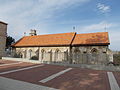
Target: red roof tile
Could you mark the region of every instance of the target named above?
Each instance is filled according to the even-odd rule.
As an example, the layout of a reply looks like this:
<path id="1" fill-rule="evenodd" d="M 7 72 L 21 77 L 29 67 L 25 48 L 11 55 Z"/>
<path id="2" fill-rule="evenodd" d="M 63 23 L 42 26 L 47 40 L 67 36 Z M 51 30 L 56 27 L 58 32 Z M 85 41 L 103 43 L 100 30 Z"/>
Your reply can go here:
<path id="1" fill-rule="evenodd" d="M 96 33 L 92 33 L 80 34 L 76 34 L 75 39 L 73 41 L 72 45 L 109 45 L 110 42 L 109 41 L 108 32 L 98 32 Z"/>
<path id="2" fill-rule="evenodd" d="M 13 45 L 11 45 L 15 47 L 30 46 L 56 46 L 71 45 L 109 45 L 109 40 L 108 33 L 106 32 L 93 33 L 81 34 L 77 34 L 74 32 L 70 33 L 54 34 L 42 35 L 32 36 L 26 36 L 22 38 Z"/>
<path id="3" fill-rule="evenodd" d="M 31 36 L 26 36 L 22 38 L 17 42 L 13 45 L 11 46 L 16 46 L 14 47 L 21 46 L 50 46 L 65 45 L 70 45 L 73 38 L 75 34 L 75 32 L 71 32 L 73 33 L 68 33 L 54 34 L 43 35 Z"/>

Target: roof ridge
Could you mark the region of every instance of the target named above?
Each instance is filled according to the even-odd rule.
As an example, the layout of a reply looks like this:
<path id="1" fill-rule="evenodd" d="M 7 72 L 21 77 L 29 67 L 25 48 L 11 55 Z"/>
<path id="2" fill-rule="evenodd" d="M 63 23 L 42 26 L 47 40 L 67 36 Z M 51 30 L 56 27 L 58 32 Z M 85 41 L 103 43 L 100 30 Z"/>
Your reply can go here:
<path id="1" fill-rule="evenodd" d="M 78 33 L 75 33 L 71 41 L 70 45 L 72 45 L 73 42 L 77 34 Z"/>
<path id="2" fill-rule="evenodd" d="M 52 34 L 48 34 L 36 35 L 34 36 L 42 36 L 51 35 L 62 34 L 67 34 L 74 33 L 75 34 L 77 32 L 69 32 L 67 33 L 58 33 Z M 23 36 L 26 37 L 32 37 L 30 36 Z"/>
<path id="3" fill-rule="evenodd" d="M 107 32 L 95 32 L 91 33 L 81 33 L 76 35 L 85 34 L 92 34 L 103 33 L 109 33 Z"/>

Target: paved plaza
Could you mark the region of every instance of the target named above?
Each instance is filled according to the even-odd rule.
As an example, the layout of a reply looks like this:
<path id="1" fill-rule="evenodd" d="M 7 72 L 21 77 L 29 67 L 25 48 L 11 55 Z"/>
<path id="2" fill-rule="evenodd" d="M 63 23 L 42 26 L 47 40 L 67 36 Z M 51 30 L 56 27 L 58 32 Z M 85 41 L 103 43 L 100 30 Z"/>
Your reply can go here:
<path id="1" fill-rule="evenodd" d="M 0 90 L 59 90 L 57 89 L 64 90 L 103 90 L 120 90 L 120 72 L 114 72 L 98 70 L 94 70 L 71 67 L 54 65 L 46 64 L 36 64 L 24 62 L 16 61 L 0 60 Z"/>

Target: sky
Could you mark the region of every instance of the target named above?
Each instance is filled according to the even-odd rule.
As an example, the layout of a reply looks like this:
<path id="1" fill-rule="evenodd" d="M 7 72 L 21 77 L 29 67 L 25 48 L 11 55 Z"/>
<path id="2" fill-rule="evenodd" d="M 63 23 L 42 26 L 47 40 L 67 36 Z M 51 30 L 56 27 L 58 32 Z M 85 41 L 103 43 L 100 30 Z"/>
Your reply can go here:
<path id="1" fill-rule="evenodd" d="M 8 23 L 7 33 L 11 36 L 17 40 L 24 36 L 24 32 L 26 32 L 26 35 L 29 35 L 30 30 L 33 29 L 37 30 L 37 34 L 45 34 L 64 33 L 70 32 L 85 33 L 103 32 L 107 32 L 109 33 L 110 47 L 111 50 L 115 50 L 120 51 L 120 4 L 120 0 L 0 0 L 0 21 L 2 21 Z M 75 27 L 75 29 L 72 28 Z"/>

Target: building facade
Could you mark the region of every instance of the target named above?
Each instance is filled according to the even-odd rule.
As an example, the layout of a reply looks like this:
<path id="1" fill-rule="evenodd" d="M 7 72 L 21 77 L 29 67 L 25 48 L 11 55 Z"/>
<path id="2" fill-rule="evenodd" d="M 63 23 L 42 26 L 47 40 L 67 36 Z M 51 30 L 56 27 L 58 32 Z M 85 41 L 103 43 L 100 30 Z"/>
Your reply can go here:
<path id="1" fill-rule="evenodd" d="M 0 58 L 5 55 L 5 49 L 6 41 L 7 29 L 7 23 L 5 23 L 1 21 L 0 22 Z"/>
<path id="2" fill-rule="evenodd" d="M 110 43 L 109 44 L 109 40 L 108 33 L 106 32 L 93 33 L 81 34 L 77 34 L 76 32 L 72 32 L 73 33 L 50 34 L 46 35 L 37 35 L 32 33 L 32 35 L 30 36 L 26 36 L 17 41 L 13 46 L 12 44 L 14 55 L 14 57 L 16 57 L 28 59 L 36 59 L 41 61 L 42 62 L 64 62 L 68 63 L 85 64 L 107 64 L 110 60 L 111 52 L 109 48 L 108 47 Z"/>

